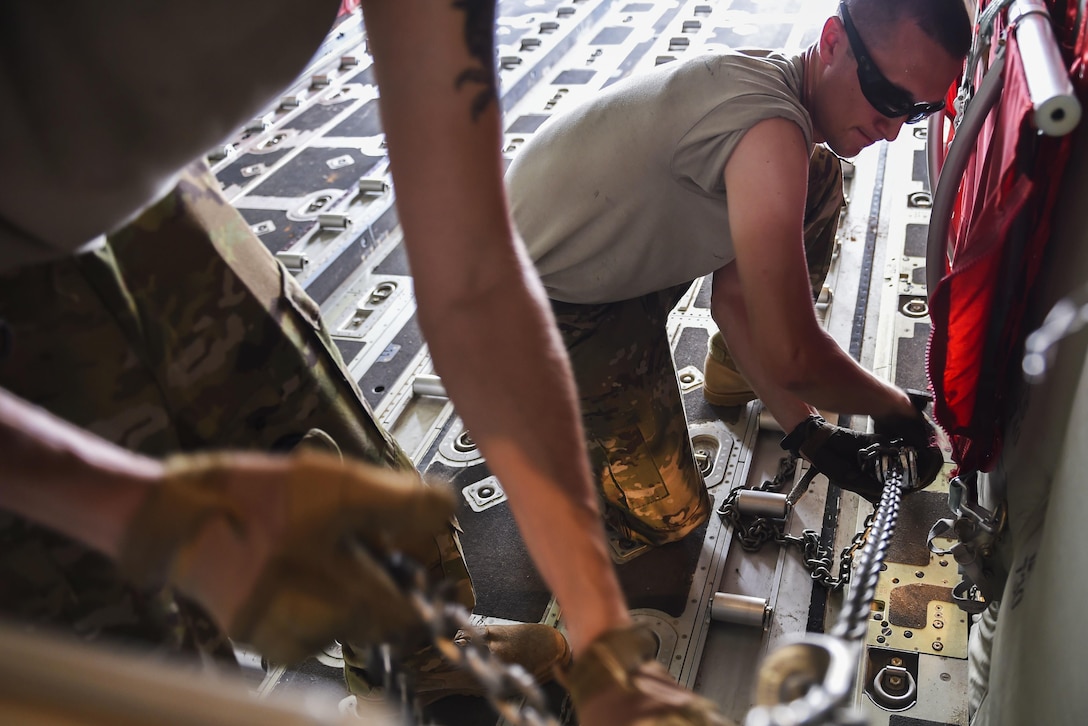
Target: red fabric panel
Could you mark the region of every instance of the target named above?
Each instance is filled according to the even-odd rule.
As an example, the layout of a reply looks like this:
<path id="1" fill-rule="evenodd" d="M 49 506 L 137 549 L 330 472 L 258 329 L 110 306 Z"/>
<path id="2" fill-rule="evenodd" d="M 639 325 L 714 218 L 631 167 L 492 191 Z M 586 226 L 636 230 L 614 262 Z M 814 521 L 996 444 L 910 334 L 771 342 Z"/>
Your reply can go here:
<path id="1" fill-rule="evenodd" d="M 1014 34 L 1010 34 L 1003 95 L 982 131 L 961 183 L 948 235 L 955 255 L 931 298 L 932 329 L 927 358 L 927 371 L 935 394 L 934 415 L 952 440 L 954 458 L 961 470 L 990 471 L 1000 451 L 1009 388 L 1018 374 L 1024 332 L 1022 323 L 1028 297 L 1037 276 L 1050 230 L 1050 217 L 1071 142 L 1069 138 L 1038 137 L 1031 121 L 1031 106 Z M 1078 26 L 1058 31 L 1059 42 L 1066 48 L 1076 48 L 1074 68 L 1080 72 L 1088 60 L 1083 19 Z M 1015 222 L 1020 235 L 1028 237 L 1009 244 Z M 1054 16 L 1060 24 L 1070 18 L 1058 11 Z M 1007 275 L 1011 265 L 1016 275 Z"/>

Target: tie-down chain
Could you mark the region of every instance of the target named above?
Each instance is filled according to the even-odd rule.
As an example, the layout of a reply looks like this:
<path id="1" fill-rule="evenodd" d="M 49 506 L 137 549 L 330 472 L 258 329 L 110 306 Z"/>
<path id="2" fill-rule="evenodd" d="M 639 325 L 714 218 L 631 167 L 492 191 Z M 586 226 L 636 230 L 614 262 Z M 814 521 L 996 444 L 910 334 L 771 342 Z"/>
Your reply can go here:
<path id="1" fill-rule="evenodd" d="M 486 646 L 486 640 L 472 621 L 469 611 L 464 606 L 451 601 L 442 583 L 430 584 L 423 568 L 407 558 L 395 556 L 386 563 L 390 572 L 405 591 L 426 629 L 428 640 L 445 659 L 455 666 L 469 672 L 483 689 L 485 699 L 510 726 L 558 726 L 558 722 L 549 712 L 542 692 L 530 674 L 521 665 L 506 663 L 494 656 Z M 375 671 L 381 674 L 382 683 L 391 705 L 398 709 L 405 724 L 423 724 L 422 708 L 414 694 L 410 676 L 400 668 L 401 658 L 410 653 L 400 652 L 391 644 L 383 644 L 372 649 L 371 658 Z M 472 635 L 466 641 L 454 642 L 458 632 Z"/>
<path id="2" fill-rule="evenodd" d="M 860 726 L 866 723 L 864 717 L 847 705 L 853 687 L 867 625 L 867 618 L 884 560 L 897 524 L 903 493 L 913 489 L 917 480 L 915 449 L 875 444 L 862 452 L 863 462 L 871 467 L 884 486 L 881 499 L 867 526 L 863 544 L 856 551 L 853 584 L 847 593 L 837 619 L 829 634 L 808 633 L 772 653 L 761 667 L 754 706 L 747 715 L 744 726 Z"/>
<path id="3" fill-rule="evenodd" d="M 871 524 L 873 515 L 867 518 L 862 529 L 854 535 L 850 544 L 840 552 L 837 572 L 833 574 L 834 559 L 832 550 L 823 543 L 820 533 L 811 529 L 804 529 L 799 537 L 785 532 L 785 517 L 806 490 L 817 470 L 810 468 L 784 499 L 779 496 L 774 499 L 775 505 L 763 513 L 747 513 L 740 499 L 754 492 L 779 494 L 786 482 L 795 478 L 797 457 L 784 456 L 779 462 L 775 476 L 754 489 L 734 488 L 718 508 L 718 513 L 733 529 L 733 538 L 745 551 L 754 552 L 770 541 L 795 547 L 800 551 L 803 565 L 813 580 L 830 591 L 840 590 L 849 581 L 853 557 L 863 542 Z"/>
<path id="4" fill-rule="evenodd" d="M 897 521 L 902 492 L 912 488 L 915 480 L 915 451 L 875 445 L 863 452 L 885 485 L 879 506 L 841 555 L 838 578 L 830 576 L 831 557 L 815 532 L 797 537 L 786 535 L 781 524 L 759 516 L 749 526 L 738 526 L 740 518 L 734 491 L 718 510 L 734 527 L 735 534 L 745 549 L 757 549 L 769 540 L 798 546 L 813 579 L 832 590 L 841 589 L 850 578 L 851 564 L 857 556 L 855 584 L 846 597 L 839 618 L 829 635 L 811 634 L 772 653 L 761 669 L 756 703 L 745 721 L 745 726 L 814 726 L 821 723 L 854 726 L 865 722 L 845 708 L 865 631 L 869 603 L 874 596 L 880 569 Z M 467 609 L 447 599 L 439 586 L 429 584 L 421 567 L 402 558 L 390 563 L 390 569 L 408 593 L 435 647 L 453 664 L 469 671 L 480 683 L 490 704 L 511 726 L 557 726 L 558 722 L 548 711 L 541 691 L 527 672 L 518 665 L 504 663 L 489 653 L 483 637 L 472 637 L 463 646 L 454 642 L 455 632 L 476 630 Z M 422 723 L 422 709 L 413 695 L 409 676 L 400 669 L 391 645 L 376 647 L 373 659 L 379 664 L 384 686 L 408 723 Z M 796 459 L 784 457 L 773 481 L 765 482 L 760 491 L 778 491 L 795 473 Z M 786 498 L 790 507 L 803 494 L 812 477 L 806 473 Z"/>

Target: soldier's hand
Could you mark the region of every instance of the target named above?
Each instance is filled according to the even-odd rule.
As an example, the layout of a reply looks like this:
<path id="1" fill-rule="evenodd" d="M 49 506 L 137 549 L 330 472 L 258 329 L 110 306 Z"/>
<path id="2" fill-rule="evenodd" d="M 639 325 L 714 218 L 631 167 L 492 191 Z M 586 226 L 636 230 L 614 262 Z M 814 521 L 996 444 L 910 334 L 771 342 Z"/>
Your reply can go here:
<path id="1" fill-rule="evenodd" d="M 914 489 L 924 488 L 933 482 L 943 467 L 944 459 L 935 425 L 924 412 L 928 400 L 925 394 L 908 390 L 907 393 L 916 409 L 916 416 L 895 416 L 874 420 L 874 431 L 883 443 L 905 445 L 915 449 L 917 476 Z"/>
<path id="2" fill-rule="evenodd" d="M 582 726 L 731 726 L 732 722 L 723 716 L 715 704 L 680 686 L 655 658 L 657 643 L 652 633 L 646 628 L 636 626 L 608 631 L 594 640 L 583 653 L 578 656 L 563 679 L 570 692 L 579 722 Z"/>
<path id="3" fill-rule="evenodd" d="M 878 480 L 872 467 L 864 466 L 859 456 L 860 451 L 882 441 L 876 434 L 867 434 L 830 424 L 820 416 L 813 415 L 796 426 L 781 442 L 782 448 L 807 460 L 834 485 L 857 493 L 873 504 L 879 503 L 883 490 L 883 483 Z"/>
<path id="4" fill-rule="evenodd" d="M 423 485 L 416 472 L 395 472 L 310 451 L 283 457 L 247 454 L 181 455 L 167 460 L 164 480 L 152 490 L 131 523 L 118 559 L 123 570 L 140 583 L 169 583 L 202 604 L 233 638 L 253 646 L 272 662 L 292 663 L 318 651 L 336 638 L 356 642 L 377 642 L 415 630 L 420 624 L 406 597 L 382 564 L 386 556 L 397 551 L 425 562 L 434 549 L 434 535 L 447 525 L 454 506 L 448 490 Z"/>

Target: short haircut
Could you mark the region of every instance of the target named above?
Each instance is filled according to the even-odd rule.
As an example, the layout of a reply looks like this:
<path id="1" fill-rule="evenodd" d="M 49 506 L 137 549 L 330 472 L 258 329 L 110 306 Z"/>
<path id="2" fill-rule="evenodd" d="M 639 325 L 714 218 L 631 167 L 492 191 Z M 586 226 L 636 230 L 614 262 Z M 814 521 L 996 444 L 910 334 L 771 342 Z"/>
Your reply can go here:
<path id="1" fill-rule="evenodd" d="M 954 58 L 964 58 L 969 51 L 972 39 L 972 22 L 967 10 L 964 0 L 844 0 L 851 17 L 866 39 L 866 43 L 871 47 L 877 43 L 880 35 L 894 30 L 895 26 L 907 21 L 914 21 L 924 33 L 935 41 Z"/>

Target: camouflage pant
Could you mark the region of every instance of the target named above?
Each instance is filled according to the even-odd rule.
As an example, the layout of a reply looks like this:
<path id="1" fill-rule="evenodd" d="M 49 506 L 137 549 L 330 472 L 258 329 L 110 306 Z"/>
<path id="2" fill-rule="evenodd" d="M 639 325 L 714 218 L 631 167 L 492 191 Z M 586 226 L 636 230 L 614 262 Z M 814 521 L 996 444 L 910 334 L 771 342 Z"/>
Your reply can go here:
<path id="1" fill-rule="evenodd" d="M 633 541 L 659 545 L 682 538 L 707 520 L 712 507 L 702 477 L 695 463 L 665 324 L 669 312 L 689 285 L 685 285 L 623 302 L 595 305 L 570 304 L 553 301 L 552 305 L 572 361 L 580 395 L 583 418 L 591 459 L 605 505 L 605 522 L 620 534 Z"/>
<path id="2" fill-rule="evenodd" d="M 18 271 L 0 279 L 0 315 L 11 332 L 10 352 L 0 361 L 0 386 L 128 449 L 152 456 L 217 448 L 288 450 L 315 427 L 329 434 L 344 454 L 397 468 L 411 468 L 412 462 L 372 415 L 327 333 L 315 303 L 251 233 L 247 224 L 219 193 L 218 184 L 202 164 L 185 173 L 172 193 L 110 238 L 105 250 Z M 0 612 L 20 619 L 63 626 L 87 636 L 102 634 L 134 639 L 170 650 L 196 649 L 230 655 L 226 641 L 190 606 L 165 593 L 139 591 L 122 580 L 108 560 L 55 534 L 0 512 Z M 432 571 L 455 583 L 458 599 L 470 608 L 475 597 L 453 528 L 437 535 Z"/>
<path id="3" fill-rule="evenodd" d="M 607 523 L 620 534 L 634 541 L 657 545 L 680 539 L 708 520 L 711 504 L 694 456 L 666 329 L 667 316 L 691 283 L 616 303 L 589 305 L 551 302 L 575 370 L 591 458 L 605 505 Z M 804 235 L 807 258 L 814 295 L 818 295 L 829 268 L 843 198 L 840 160 L 822 147 L 816 147 L 810 162 Z"/>
<path id="4" fill-rule="evenodd" d="M 816 146 L 810 158 L 806 206 L 803 232 L 806 257 L 814 300 L 818 298 L 828 273 L 834 250 L 834 245 L 840 215 L 844 202 L 842 169 L 840 160 L 829 150 L 822 146 Z"/>

